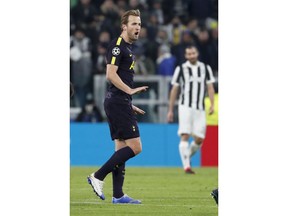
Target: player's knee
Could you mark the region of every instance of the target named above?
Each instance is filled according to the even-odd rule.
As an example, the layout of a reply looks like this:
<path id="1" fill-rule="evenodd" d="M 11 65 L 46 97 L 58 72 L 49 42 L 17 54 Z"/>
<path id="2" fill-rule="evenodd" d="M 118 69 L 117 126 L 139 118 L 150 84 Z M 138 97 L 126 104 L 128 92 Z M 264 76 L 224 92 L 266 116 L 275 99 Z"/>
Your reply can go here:
<path id="1" fill-rule="evenodd" d="M 142 152 L 142 146 L 141 145 L 138 145 L 134 148 L 133 152 L 134 150 L 135 155 L 136 155 Z"/>
<path id="2" fill-rule="evenodd" d="M 136 156 L 138 154 L 141 153 L 142 149 L 142 145 L 140 139 L 138 138 L 136 139 L 132 139 L 128 141 L 126 141 L 126 143 L 133 151 Z"/>
<path id="3" fill-rule="evenodd" d="M 187 134 L 181 134 L 181 141 L 188 141 L 190 136 Z"/>
<path id="4" fill-rule="evenodd" d="M 141 153 L 142 149 L 142 145 L 140 143 L 136 143 L 138 144 L 129 145 L 130 147 L 133 151 L 136 156 L 138 154 Z"/>

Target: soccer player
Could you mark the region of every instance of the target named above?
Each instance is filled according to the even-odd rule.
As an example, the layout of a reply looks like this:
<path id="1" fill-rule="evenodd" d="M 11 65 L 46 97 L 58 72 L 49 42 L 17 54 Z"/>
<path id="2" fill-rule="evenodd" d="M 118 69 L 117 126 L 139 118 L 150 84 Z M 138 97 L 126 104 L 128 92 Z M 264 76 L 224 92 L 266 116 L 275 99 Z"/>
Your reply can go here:
<path id="1" fill-rule="evenodd" d="M 141 28 L 140 10 L 130 10 L 125 12 L 121 18 L 121 28 L 122 32 L 120 36 L 112 41 L 108 48 L 106 57 L 107 64 L 106 77 L 111 83 L 104 102 L 104 107 L 107 117 L 109 125 L 111 137 L 115 144 L 115 152 L 107 162 L 96 172 L 88 176 L 88 182 L 92 187 L 97 196 L 104 200 L 103 188 L 104 180 L 108 173 L 112 172 L 113 186 L 113 194 L 112 203 L 116 204 L 119 203 L 140 204 L 142 201 L 134 199 L 123 193 L 122 187 L 123 187 L 125 171 L 125 162 L 142 151 L 142 146 L 136 119 L 135 114 L 144 114 L 145 112 L 132 104 L 132 95 L 147 90 L 148 86 L 143 86 L 135 88 L 133 86 L 133 82 L 135 57 L 132 51 L 132 43 L 138 39 Z"/>
<path id="2" fill-rule="evenodd" d="M 191 168 L 191 158 L 201 146 L 205 137 L 206 131 L 206 116 L 204 104 L 204 100 L 207 88 L 211 104 L 209 111 L 211 115 L 214 111 L 214 89 L 213 84 L 215 80 L 210 66 L 198 61 L 198 49 L 194 46 L 190 46 L 185 49 L 185 57 L 187 61 L 175 69 L 171 83 L 173 85 L 170 92 L 169 108 L 167 116 L 168 123 L 173 121 L 173 110 L 175 101 L 178 95 L 179 88 L 181 87 L 181 92 L 178 104 L 179 122 L 178 135 L 180 136 L 179 151 L 184 170 L 187 174 L 192 174 L 196 173 Z M 194 138 L 191 144 L 187 143 L 191 135 Z"/>

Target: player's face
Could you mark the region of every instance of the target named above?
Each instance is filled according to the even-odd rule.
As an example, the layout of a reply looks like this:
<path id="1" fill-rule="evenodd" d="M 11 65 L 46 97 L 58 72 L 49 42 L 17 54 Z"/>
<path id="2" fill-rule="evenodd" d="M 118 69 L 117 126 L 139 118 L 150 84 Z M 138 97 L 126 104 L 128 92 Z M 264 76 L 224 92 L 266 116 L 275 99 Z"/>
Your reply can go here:
<path id="1" fill-rule="evenodd" d="M 141 21 L 140 17 L 136 16 L 129 16 L 128 18 L 128 22 L 126 26 L 127 32 L 128 37 L 131 42 L 133 42 L 137 40 L 138 40 L 139 34 L 140 34 L 141 26 Z"/>
<path id="2" fill-rule="evenodd" d="M 197 62 L 198 58 L 198 53 L 197 49 L 193 48 L 186 48 L 185 53 L 185 58 L 193 64 Z"/>

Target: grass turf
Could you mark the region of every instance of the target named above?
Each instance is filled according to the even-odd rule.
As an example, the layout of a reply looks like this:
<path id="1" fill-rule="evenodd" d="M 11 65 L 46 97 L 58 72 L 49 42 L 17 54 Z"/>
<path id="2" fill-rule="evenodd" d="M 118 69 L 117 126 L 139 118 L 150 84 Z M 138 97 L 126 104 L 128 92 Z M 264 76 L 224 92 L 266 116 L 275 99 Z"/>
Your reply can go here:
<path id="1" fill-rule="evenodd" d="M 104 216 L 119 215 L 143 215 L 147 216 L 151 215 L 162 216 L 184 215 L 203 216 L 214 216 L 218 215 L 218 208 L 214 201 L 210 195 L 211 191 L 218 186 L 218 168 L 214 167 L 194 168 L 196 175 L 185 174 L 181 168 L 167 168 L 130 167 L 126 167 L 126 173 L 123 192 L 134 198 L 139 199 L 144 203 L 140 205 L 114 204 L 111 203 L 112 195 L 112 175 L 110 174 L 105 178 L 104 192 L 106 199 L 102 202 L 94 193 L 91 186 L 87 182 L 87 175 L 97 170 L 97 167 L 71 167 L 70 172 L 70 216 L 84 216 L 99 215 Z"/>

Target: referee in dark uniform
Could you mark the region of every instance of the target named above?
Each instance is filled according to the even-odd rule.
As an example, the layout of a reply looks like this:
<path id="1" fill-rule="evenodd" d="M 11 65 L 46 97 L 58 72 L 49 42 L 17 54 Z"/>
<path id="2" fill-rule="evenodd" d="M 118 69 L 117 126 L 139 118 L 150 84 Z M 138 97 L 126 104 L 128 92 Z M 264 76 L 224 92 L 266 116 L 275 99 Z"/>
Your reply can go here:
<path id="1" fill-rule="evenodd" d="M 104 106 L 110 129 L 111 138 L 115 143 L 115 152 L 107 162 L 96 172 L 88 176 L 88 182 L 92 187 L 97 196 L 104 200 L 103 188 L 104 180 L 108 173 L 112 172 L 113 180 L 113 194 L 112 203 L 119 203 L 140 204 L 142 201 L 134 199 L 123 193 L 122 189 L 124 181 L 125 169 L 125 162 L 142 151 L 142 146 L 136 119 L 135 114 L 144 114 L 145 112 L 132 104 L 132 95 L 147 90 L 148 86 L 145 86 L 134 88 L 133 83 L 135 57 L 132 51 L 132 43 L 138 39 L 141 28 L 140 10 L 131 10 L 124 13 L 121 19 L 121 28 L 122 32 L 120 36 L 112 41 L 109 46 L 107 52 L 107 62 L 106 77 L 111 83 L 104 102 Z"/>

